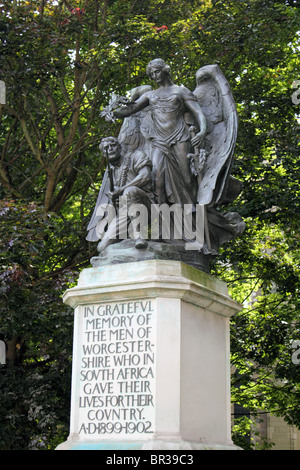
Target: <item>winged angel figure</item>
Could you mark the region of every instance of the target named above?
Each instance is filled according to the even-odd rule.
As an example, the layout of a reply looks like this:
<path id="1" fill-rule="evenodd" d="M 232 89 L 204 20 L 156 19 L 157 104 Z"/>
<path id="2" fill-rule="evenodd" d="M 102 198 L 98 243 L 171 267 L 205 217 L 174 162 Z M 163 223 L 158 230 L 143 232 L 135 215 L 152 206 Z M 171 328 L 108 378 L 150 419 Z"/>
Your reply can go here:
<path id="1" fill-rule="evenodd" d="M 239 215 L 231 212 L 223 214 L 218 207 L 235 199 L 241 191 L 242 183 L 230 175 L 237 136 L 238 121 L 235 103 L 228 82 L 217 64 L 201 67 L 196 74 L 196 86 L 194 93 L 182 86 L 177 86 L 172 82 L 170 68 L 162 59 L 155 59 L 147 65 L 147 75 L 159 86 L 154 90 L 149 86 L 138 87 L 131 91 L 130 100 L 114 99 L 114 104 L 103 110 L 102 115 L 108 120 L 112 121 L 116 118 L 125 118 L 118 137 L 124 155 L 140 150 L 152 161 L 152 185 L 156 203 L 161 204 L 188 206 L 193 213 L 198 204 L 205 208 L 205 243 L 201 250 L 206 254 L 216 253 L 220 245 L 242 233 L 246 225 Z M 87 240 L 96 241 L 95 228 L 101 221 L 97 213 L 97 206 L 107 200 L 108 186 L 108 175 L 106 170 L 96 206 L 88 228 Z"/>

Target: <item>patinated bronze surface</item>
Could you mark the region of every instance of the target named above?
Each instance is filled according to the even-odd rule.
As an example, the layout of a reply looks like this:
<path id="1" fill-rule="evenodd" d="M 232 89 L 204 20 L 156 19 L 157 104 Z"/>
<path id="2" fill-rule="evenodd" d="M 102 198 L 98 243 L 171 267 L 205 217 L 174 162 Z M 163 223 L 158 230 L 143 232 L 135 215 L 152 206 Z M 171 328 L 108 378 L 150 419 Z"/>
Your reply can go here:
<path id="1" fill-rule="evenodd" d="M 107 166 L 95 210 L 88 227 L 88 241 L 98 241 L 99 256 L 91 261 L 95 265 L 150 259 L 177 259 L 209 272 L 209 259 L 217 253 L 220 246 L 243 232 L 245 225 L 238 213 L 221 213 L 221 206 L 233 200 L 241 193 L 242 183 L 230 175 L 237 135 L 238 121 L 235 103 L 228 82 L 217 64 L 205 66 L 196 72 L 196 87 L 193 92 L 172 82 L 169 66 L 161 59 L 156 59 L 147 64 L 148 77 L 155 82 L 156 88 L 143 86 L 132 89 L 130 99 L 113 95 L 109 105 L 101 112 L 106 120 L 124 119 L 114 151 L 102 143 L 100 147 L 103 155 L 107 158 Z M 127 220 L 121 225 L 132 222 L 137 215 L 137 206 L 141 204 L 148 209 L 150 226 L 150 207 L 182 208 L 192 222 L 188 230 L 185 226 L 180 237 L 176 236 L 178 227 L 185 219 L 179 220 L 171 210 L 171 230 L 167 238 L 160 228 L 153 240 L 148 230 L 148 237 L 141 236 L 139 230 L 124 238 L 117 233 L 113 239 L 111 228 L 119 217 L 123 196 L 129 197 Z M 104 205 L 112 205 L 115 210 L 115 219 L 107 220 Z M 196 237 L 193 246 L 193 234 L 203 231 L 203 239 Z M 202 207 L 202 218 L 196 218 L 197 207 Z M 167 222 L 158 211 L 158 220 L 162 223 Z M 102 228 L 106 225 L 105 236 Z M 98 237 L 102 229 L 101 241 Z"/>

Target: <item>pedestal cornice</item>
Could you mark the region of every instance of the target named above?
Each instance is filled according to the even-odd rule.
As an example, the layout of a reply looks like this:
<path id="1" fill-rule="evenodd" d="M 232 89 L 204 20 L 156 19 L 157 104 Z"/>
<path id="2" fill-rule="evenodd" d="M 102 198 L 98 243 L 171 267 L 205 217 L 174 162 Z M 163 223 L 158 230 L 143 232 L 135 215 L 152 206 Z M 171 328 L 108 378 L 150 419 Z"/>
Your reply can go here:
<path id="1" fill-rule="evenodd" d="M 170 297 L 180 299 L 224 316 L 230 317 L 237 313 L 241 307 L 238 303 L 229 297 L 226 283 L 210 275 L 178 261 L 150 260 L 151 261 L 136 262 L 119 265 L 105 266 L 104 268 L 98 267 L 84 269 L 80 274 L 77 286 L 66 291 L 63 296 L 63 301 L 74 308 L 79 304 L 99 302 L 112 301 L 126 298 L 131 299 L 139 298 Z"/>

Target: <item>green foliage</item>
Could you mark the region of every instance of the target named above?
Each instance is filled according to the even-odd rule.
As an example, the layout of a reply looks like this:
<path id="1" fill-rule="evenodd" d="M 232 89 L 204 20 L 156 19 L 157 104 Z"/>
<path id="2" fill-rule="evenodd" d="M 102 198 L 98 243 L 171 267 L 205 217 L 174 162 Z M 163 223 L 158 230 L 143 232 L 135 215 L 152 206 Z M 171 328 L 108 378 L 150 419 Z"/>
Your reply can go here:
<path id="1" fill-rule="evenodd" d="M 237 446 L 244 450 L 267 450 L 272 448 L 273 443 L 269 442 L 266 438 L 261 438 L 260 432 L 257 426 L 262 420 L 257 417 L 249 417 L 244 415 L 236 417 L 234 424 L 232 427 L 232 439 L 236 446 Z"/>
<path id="2" fill-rule="evenodd" d="M 299 403 L 300 381 L 300 366 L 292 362 L 293 342 L 300 337 L 299 306 L 299 291 L 300 287 L 298 237 L 293 237 L 289 230 L 285 230 L 281 223 L 271 223 L 267 220 L 248 219 L 248 228 L 244 237 L 224 250 L 222 258 L 216 266 L 216 271 L 228 284 L 231 295 L 245 307 L 231 322 L 231 334 L 232 366 L 235 370 L 232 383 L 232 400 L 254 413 L 258 410 L 264 410 L 284 417 L 288 423 L 300 427 Z"/>
<path id="3" fill-rule="evenodd" d="M 66 254 L 78 236 L 69 222 L 54 214 L 46 213 L 44 209 L 33 203 L 23 203 L 13 200 L 3 200 L 0 204 L 1 265 L 0 284 L 0 318 L 1 332 L 7 347 L 7 367 L 0 366 L 0 392 L 1 408 L 0 449 L 47 448 L 51 439 L 59 432 L 66 434 L 68 430 L 71 370 L 73 311 L 62 303 L 61 296 L 64 290 L 75 282 L 78 273 L 66 264 Z"/>
<path id="4" fill-rule="evenodd" d="M 102 137 L 117 134 L 120 124 L 110 125 L 100 118 L 101 109 L 107 105 L 112 90 L 122 95 L 137 85 L 149 83 L 145 71 L 148 61 L 159 56 L 170 64 L 175 82 L 194 89 L 196 70 L 205 64 L 218 63 L 230 82 L 239 113 L 239 130 L 233 174 L 245 183 L 242 194 L 228 209 L 240 213 L 247 223 L 247 229 L 241 238 L 225 246 L 214 266 L 214 274 L 228 282 L 230 294 L 244 306 L 232 322 L 232 364 L 235 368 L 232 386 L 232 399 L 255 414 L 259 410 L 270 411 L 283 417 L 290 423 L 300 427 L 299 366 L 291 361 L 293 340 L 299 340 L 299 164 L 299 107 L 292 102 L 293 81 L 299 79 L 300 68 L 299 53 L 300 12 L 295 1 L 242 0 L 152 0 L 146 1 L 105 0 L 97 1 L 7 0 L 0 4 L 0 79 L 6 82 L 8 104 L 0 106 L 0 193 L 3 200 L 0 207 L 1 228 L 0 327 L 9 348 L 9 364 L 0 370 L 0 449 L 53 448 L 66 436 L 68 429 L 72 323 L 72 313 L 61 301 L 61 293 L 74 282 L 81 268 L 88 265 L 94 246 L 90 247 L 85 240 L 86 227 L 100 187 L 104 163 L 99 156 L 98 145 Z M 234 427 L 235 442 L 245 445 L 249 422 L 244 419 Z"/>

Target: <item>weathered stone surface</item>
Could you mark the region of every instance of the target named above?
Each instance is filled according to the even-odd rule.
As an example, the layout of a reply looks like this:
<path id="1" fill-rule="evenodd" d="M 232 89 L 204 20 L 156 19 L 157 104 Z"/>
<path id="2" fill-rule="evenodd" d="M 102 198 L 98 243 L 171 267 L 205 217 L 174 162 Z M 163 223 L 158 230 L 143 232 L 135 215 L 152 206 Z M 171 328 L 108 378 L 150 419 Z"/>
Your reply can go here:
<path id="1" fill-rule="evenodd" d="M 139 450 L 213 450 L 236 449 L 231 440 L 230 397 L 230 354 L 229 319 L 240 309 L 240 305 L 229 297 L 226 284 L 210 275 L 178 261 L 151 260 L 118 265 L 110 265 L 85 269 L 81 273 L 77 286 L 65 292 L 64 301 L 75 309 L 70 438 L 58 449 Z"/>

